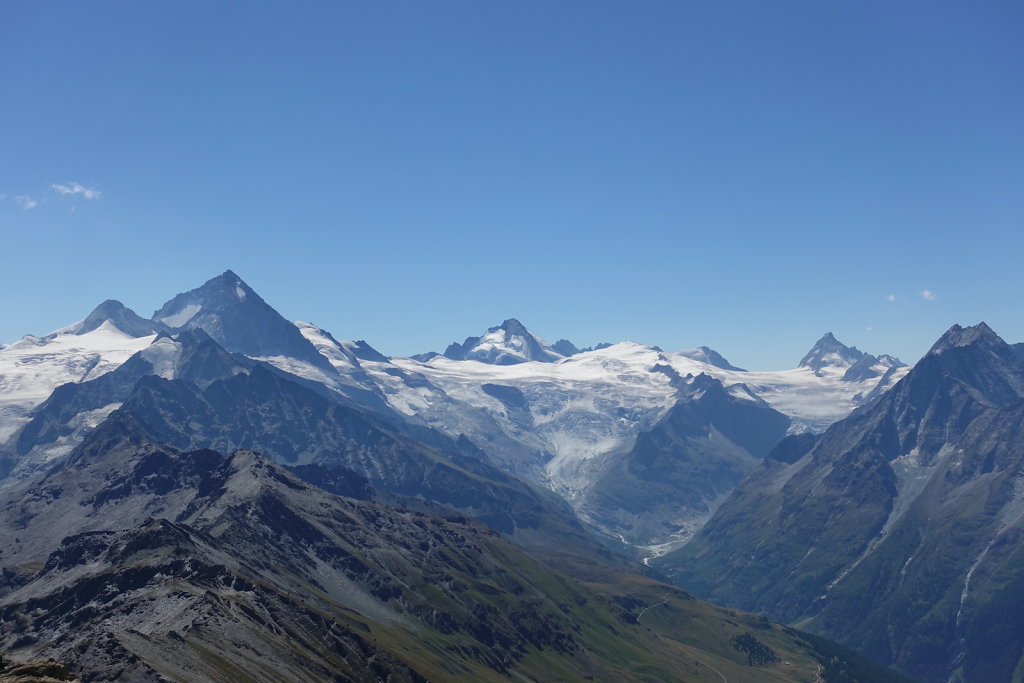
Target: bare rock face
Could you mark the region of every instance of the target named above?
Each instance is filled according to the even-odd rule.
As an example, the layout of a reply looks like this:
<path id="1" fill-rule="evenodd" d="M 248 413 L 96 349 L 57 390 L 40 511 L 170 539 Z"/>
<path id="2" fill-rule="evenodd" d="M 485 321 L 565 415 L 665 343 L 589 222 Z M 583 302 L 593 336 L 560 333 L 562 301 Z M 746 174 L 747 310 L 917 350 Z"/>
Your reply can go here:
<path id="1" fill-rule="evenodd" d="M 579 647 L 553 598 L 530 588 L 529 573 L 541 567 L 507 546 L 495 532 L 458 516 L 448 519 L 336 497 L 312 486 L 251 451 L 238 451 L 228 458 L 209 451 L 181 452 L 167 447 L 133 443 L 130 424 L 120 424 L 118 438 L 109 437 L 93 450 L 82 449 L 69 467 L 33 489 L 40 495 L 4 518 L 8 532 L 33 538 L 3 554 L 2 561 L 30 565 L 42 559 L 42 569 L 19 577 L 0 600 L 0 647 L 23 654 L 75 660 L 84 680 L 239 680 L 237 671 L 252 679 L 331 680 L 334 672 L 345 671 L 355 679 L 423 680 L 389 650 L 391 636 L 411 629 L 437 649 L 453 636 L 470 649 L 469 660 L 485 670 L 505 671 L 536 647 L 570 653 Z M 41 495 L 56 488 L 74 490 L 74 495 Z M 84 531 L 58 539 L 75 525 Z"/>
<path id="2" fill-rule="evenodd" d="M 175 296 L 154 313 L 152 321 L 174 331 L 200 329 L 230 351 L 256 357 L 287 356 L 329 369 L 327 361 L 301 333 L 295 325 L 284 318 L 270 306 L 236 274 L 229 270 L 193 290 Z"/>
<path id="3" fill-rule="evenodd" d="M 52 659 L 31 661 L 8 665 L 0 671 L 0 683 L 79 683 L 74 675 L 68 671 L 66 666 L 62 663 Z"/>
<path id="4" fill-rule="evenodd" d="M 892 390 L 816 437 L 789 437 L 737 487 L 692 543 L 654 563 L 693 592 L 822 634 L 925 681 L 1012 679 L 1024 644 L 1024 576 L 1021 543 L 1024 534 L 1024 359 L 983 323 L 969 328 L 952 327 Z"/>
<path id="5" fill-rule="evenodd" d="M 449 510 L 442 516 L 336 496 L 315 487 L 251 450 L 224 456 L 210 450 L 184 451 L 149 442 L 145 426 L 118 410 L 107 428 L 95 431 L 64 468 L 38 478 L 2 507 L 0 564 L 6 568 L 0 594 L 0 650 L 25 659 L 53 658 L 71 663 L 83 683 L 98 681 L 385 680 L 401 683 L 458 678 L 472 680 L 543 679 L 554 666 L 570 679 L 629 680 L 709 679 L 692 656 L 680 657 L 680 647 L 702 649 L 710 628 L 725 645 L 756 629 L 757 643 L 799 664 L 751 660 L 746 651 L 730 646 L 699 655 L 728 670 L 730 680 L 757 680 L 769 665 L 779 680 L 808 680 L 819 663 L 836 661 L 790 632 L 760 619 L 700 603 L 680 590 L 588 561 L 586 570 L 599 585 L 622 585 L 603 593 L 556 572 L 504 541 L 497 532 Z M 362 490 L 364 478 L 344 487 L 332 472 L 332 486 Z"/>

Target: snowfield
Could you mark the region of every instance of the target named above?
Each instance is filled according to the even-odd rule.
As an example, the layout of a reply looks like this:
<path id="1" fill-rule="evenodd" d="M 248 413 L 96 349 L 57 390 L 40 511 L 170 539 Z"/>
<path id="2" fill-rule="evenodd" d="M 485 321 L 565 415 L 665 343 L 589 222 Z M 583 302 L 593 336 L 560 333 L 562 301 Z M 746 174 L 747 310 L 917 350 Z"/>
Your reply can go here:
<path id="1" fill-rule="evenodd" d="M 601 350 L 580 354 L 555 363 L 533 362 L 501 366 L 472 361 L 453 361 L 439 356 L 424 364 L 408 359 L 392 359 L 392 364 L 407 372 L 420 374 L 454 400 L 484 410 L 512 439 L 525 430 L 533 433 L 530 442 L 543 466 L 543 481 L 570 499 L 585 487 L 592 460 L 630 446 L 641 428 L 654 424 L 674 402 L 672 388 L 666 375 L 651 370 L 658 361 L 658 353 L 649 347 L 627 342 Z M 493 390 L 494 385 L 512 387 L 523 397 L 520 403 Z M 487 451 L 488 435 L 466 434 Z M 451 432 L 443 420 L 431 420 L 432 426 Z"/>
<path id="2" fill-rule="evenodd" d="M 81 382 L 98 377 L 116 368 L 137 352 L 149 346 L 157 335 L 135 338 L 126 334 L 107 321 L 94 330 L 82 335 L 70 334 L 61 330 L 41 339 L 30 335 L 0 350 L 0 444 L 4 441 L 26 421 L 29 412 L 48 397 L 56 387 L 69 382 Z"/>
<path id="3" fill-rule="evenodd" d="M 817 373 L 807 366 L 778 371 L 730 371 L 696 361 L 680 353 L 667 353 L 666 356 L 674 369 L 682 375 L 705 373 L 718 379 L 735 395 L 740 396 L 742 386 L 794 421 L 793 431 L 824 431 L 830 424 L 843 418 L 870 396 L 890 388 L 909 371 L 909 367 L 896 368 L 880 387 L 878 382 L 885 378 L 886 366 L 880 364 L 873 367 L 878 373 L 878 377 L 853 382 L 842 380 L 847 368 L 845 364 L 828 365 Z"/>
<path id="4" fill-rule="evenodd" d="M 600 350 L 584 352 L 556 362 L 526 362 L 514 365 L 496 365 L 469 360 L 455 361 L 437 356 L 426 362 L 393 357 L 389 363 L 361 362 L 364 369 L 380 384 L 390 405 L 403 414 L 415 417 L 452 435 L 465 434 L 500 462 L 504 457 L 489 445 L 495 442 L 493 433 L 474 433 L 456 409 L 433 410 L 440 394 L 455 402 L 485 412 L 505 437 L 521 442 L 543 466 L 539 480 L 571 500 L 588 486 L 589 474 L 601 467 L 597 460 L 630 447 L 640 432 L 655 424 L 676 401 L 676 391 L 665 368 L 669 367 L 681 376 L 706 374 L 719 380 L 734 396 L 764 401 L 793 420 L 792 431 L 820 431 L 845 416 L 868 397 L 895 384 L 909 369 L 901 367 L 885 376 L 886 366 L 877 366 L 878 377 L 852 382 L 842 380 L 847 367 L 841 364 L 823 368 L 817 373 L 807 367 L 778 371 L 754 372 L 724 369 L 694 358 L 694 351 L 663 352 L 654 347 L 624 341 Z M 523 397 L 520 403 L 494 390 L 493 385 L 510 387 Z M 394 369 L 406 376 L 421 376 L 426 382 L 410 388 Z"/>

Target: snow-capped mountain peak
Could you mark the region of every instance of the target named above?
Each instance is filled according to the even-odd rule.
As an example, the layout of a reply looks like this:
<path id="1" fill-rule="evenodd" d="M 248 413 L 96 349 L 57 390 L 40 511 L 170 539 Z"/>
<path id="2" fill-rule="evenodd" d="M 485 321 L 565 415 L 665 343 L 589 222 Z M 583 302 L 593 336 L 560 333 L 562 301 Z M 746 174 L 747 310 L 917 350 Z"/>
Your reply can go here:
<path id="1" fill-rule="evenodd" d="M 94 331 L 107 321 L 126 335 L 137 338 L 146 336 L 163 331 L 167 328 L 162 324 L 143 318 L 117 300 L 108 299 L 97 306 L 86 318 L 73 324 L 55 331 L 45 338 L 52 338 L 62 334 L 82 335 Z"/>
<path id="2" fill-rule="evenodd" d="M 841 367 L 846 368 L 857 362 L 867 355 L 856 348 L 847 346 L 838 340 L 832 332 L 828 332 L 819 339 L 808 353 L 801 359 L 799 366 L 809 368 L 817 373 L 827 366 Z"/>
<path id="3" fill-rule="evenodd" d="M 462 344 L 451 343 L 443 355 L 451 360 L 471 360 L 498 365 L 511 365 L 530 361 L 553 362 L 563 359 L 566 355 L 537 335 L 529 330 L 518 320 L 512 318 L 504 321 L 501 325 L 490 328 L 481 336 L 467 338 Z"/>
<path id="4" fill-rule="evenodd" d="M 696 349 L 682 351 L 678 352 L 680 355 L 726 370 L 741 372 L 746 372 L 746 370 L 734 366 L 718 352 L 706 346 L 701 346 Z"/>
<path id="5" fill-rule="evenodd" d="M 601 481 L 634 500 L 641 489 L 619 486 L 612 469 L 627 458 L 642 435 L 669 421 L 643 442 L 654 449 L 643 452 L 658 461 L 663 443 L 689 448 L 695 438 L 718 454 L 751 463 L 744 430 L 730 431 L 731 423 L 717 411 L 778 411 L 771 428 L 782 434 L 787 428 L 821 430 L 899 380 L 898 360 L 865 354 L 825 335 L 796 370 L 752 373 L 735 367 L 710 347 L 673 352 L 631 342 L 581 349 L 563 338 L 553 345 L 513 318 L 449 348 L 444 357 L 388 358 L 364 342 L 341 339 L 310 323 L 287 321 L 230 269 L 194 289 L 171 298 L 147 322 L 113 299 L 102 304 L 84 319 L 46 338 L 27 337 L 0 352 L 0 445 L 17 444 L 19 458 L 31 468 L 66 454 L 85 434 L 126 400 L 140 378 L 182 381 L 204 390 L 212 382 L 254 372 L 257 378 L 286 378 L 340 404 L 378 415 L 419 435 L 426 427 L 473 444 L 488 461 L 557 492 L 588 514 L 598 514 Z M 619 534 L 636 521 L 632 517 L 600 520 L 599 527 Z M 65 387 L 54 401 L 35 412 L 59 385 L 102 379 L 79 390 Z M 649 529 L 628 538 L 658 541 L 661 528 L 651 516 Z M 716 489 L 701 504 L 718 499 Z M 63 420 L 72 431 L 59 432 Z"/>
<path id="6" fill-rule="evenodd" d="M 26 422 L 33 408 L 47 398 L 54 389 L 63 384 L 96 378 L 118 367 L 134 354 L 148 346 L 153 340 L 155 335 L 136 337 L 123 331 L 110 320 L 105 319 L 88 332 L 58 331 L 44 338 L 28 335 L 0 351 L 0 444 Z"/>
<path id="7" fill-rule="evenodd" d="M 906 365 L 902 361 L 890 355 L 874 356 L 844 344 L 828 331 L 801 360 L 799 366 L 810 369 L 816 376 L 833 375 L 841 375 L 842 381 L 855 382 L 882 376 Z"/>

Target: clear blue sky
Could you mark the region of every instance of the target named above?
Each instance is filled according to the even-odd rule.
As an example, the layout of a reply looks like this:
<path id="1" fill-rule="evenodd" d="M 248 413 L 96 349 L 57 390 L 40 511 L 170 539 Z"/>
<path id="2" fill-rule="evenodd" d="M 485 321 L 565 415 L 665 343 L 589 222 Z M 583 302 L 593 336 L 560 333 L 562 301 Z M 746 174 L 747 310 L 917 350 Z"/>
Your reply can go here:
<path id="1" fill-rule="evenodd" d="M 986 321 L 1011 342 L 1023 340 L 1021 262 L 1024 251 L 1024 4 L 1016 0 L 660 2 L 554 1 L 264 2 L 25 2 L 0 3 L 0 342 L 46 332 L 82 317 L 104 298 L 117 298 L 146 316 L 171 296 L 231 267 L 288 318 L 313 321 L 341 338 L 363 338 L 390 355 L 437 349 L 514 316 L 551 341 L 564 336 L 581 345 L 628 338 L 674 350 L 708 344 L 742 367 L 790 368 L 825 330 L 865 350 L 916 359 L 950 324 Z"/>

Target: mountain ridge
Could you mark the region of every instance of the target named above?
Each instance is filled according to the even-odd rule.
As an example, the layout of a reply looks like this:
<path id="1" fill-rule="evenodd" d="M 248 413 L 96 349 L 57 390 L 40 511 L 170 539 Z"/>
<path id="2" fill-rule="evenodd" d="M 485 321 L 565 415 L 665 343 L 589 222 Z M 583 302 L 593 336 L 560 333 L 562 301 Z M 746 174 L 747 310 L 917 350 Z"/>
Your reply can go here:
<path id="1" fill-rule="evenodd" d="M 32 534 L 33 550 L 16 541 L 0 548 L 2 563 L 44 557 L 36 568 L 23 566 L 0 591 L 0 648 L 19 659 L 53 656 L 70 663 L 82 680 L 247 679 L 325 680 L 335 675 L 401 681 L 459 678 L 505 680 L 509 675 L 548 676 L 553 670 L 572 679 L 646 680 L 684 675 L 689 681 L 716 680 L 726 670 L 731 680 L 760 680 L 766 671 L 780 680 L 801 680 L 830 662 L 856 663 L 755 617 L 700 604 L 681 591 L 635 575 L 615 575 L 615 570 L 591 568 L 608 585 L 601 591 L 555 573 L 501 540 L 495 532 L 458 516 L 441 517 L 334 496 L 313 487 L 254 452 L 183 451 L 152 443 L 145 429 L 124 431 L 108 428 L 114 440 L 81 449 L 73 463 L 28 485 L 31 496 L 6 499 L 24 514 L 0 516 L 0 533 Z M 773 656 L 754 662 L 746 653 L 755 646 Z M 92 515 L 67 514 L 67 509 L 84 508 Z M 110 420 L 133 420 L 121 410 Z"/>
<path id="2" fill-rule="evenodd" d="M 820 377 L 827 371 L 843 371 L 843 381 L 856 381 L 871 377 L 875 377 L 905 366 L 903 362 L 888 354 L 873 356 L 854 347 L 847 346 L 838 340 L 831 331 L 822 336 L 800 361 L 798 367 L 807 367 Z"/>
<path id="3" fill-rule="evenodd" d="M 829 374 L 819 377 L 808 370 L 761 373 L 743 371 L 709 347 L 666 353 L 659 348 L 625 343 L 581 350 L 568 342 L 560 346 L 569 356 L 542 362 L 528 360 L 553 348 L 512 317 L 493 330 L 493 339 L 470 338 L 494 364 L 436 359 L 425 362 L 383 356 L 366 343 L 341 340 L 310 323 L 288 323 L 230 269 L 194 289 L 175 296 L 154 313 L 159 333 L 135 339 L 117 330 L 118 315 L 137 322 L 122 305 L 109 301 L 94 309 L 100 326 L 79 335 L 61 334 L 38 343 L 60 355 L 68 341 L 79 346 L 99 337 L 126 349 L 108 361 L 91 350 L 71 359 L 75 365 L 60 360 L 49 385 L 40 385 L 39 395 L 3 406 L 4 382 L 0 381 L 0 474 L 25 471 L 65 456 L 95 425 L 119 406 L 142 374 L 209 384 L 225 374 L 248 373 L 257 364 L 331 401 L 374 414 L 396 429 L 419 440 L 468 440 L 476 457 L 513 475 L 550 490 L 579 506 L 613 462 L 631 451 L 637 438 L 661 421 L 677 400 L 672 379 L 657 367 L 672 368 L 672 377 L 712 375 L 735 399 L 766 403 L 792 420 L 791 429 L 819 430 L 861 403 L 872 399 L 898 379 L 902 369 L 890 368 L 858 378 Z M 223 352 L 206 345 L 202 363 L 182 360 L 184 349 L 200 348 L 200 336 L 213 340 Z M 36 368 L 37 342 L 27 342 L 24 358 Z M 20 349 L 0 350 L 0 380 L 5 376 L 4 356 L 14 357 Z M 601 530 L 603 536 L 612 540 L 629 531 L 626 527 Z M 518 353 L 509 364 L 500 364 L 506 351 Z M 124 371 L 90 384 L 123 365 Z M 69 371 L 81 363 L 87 372 Z M 245 445 L 223 442 L 221 448 Z M 57 400 L 68 402 L 58 411 Z"/>
<path id="4" fill-rule="evenodd" d="M 1018 651 L 1024 644 L 992 620 L 999 606 L 1024 605 L 1005 585 L 1024 585 L 1015 561 L 1015 539 L 1024 539 L 1017 479 L 1023 476 L 1024 361 L 984 323 L 966 329 L 955 325 L 895 387 L 872 404 L 859 409 L 807 443 L 783 442 L 731 495 L 691 543 L 653 563 L 696 593 L 815 631 L 925 680 L 1009 680 L 1016 660 L 993 656 L 995 649 Z"/>
<path id="5" fill-rule="evenodd" d="M 500 365 L 508 365 L 531 361 L 554 362 L 567 356 L 528 329 L 515 318 L 509 318 L 497 326 L 489 328 L 482 336 L 469 337 L 461 344 L 454 342 L 450 344 L 442 355 L 452 360 L 471 360 Z M 560 340 L 563 349 L 576 348 L 566 340 Z"/>

